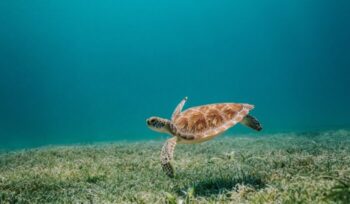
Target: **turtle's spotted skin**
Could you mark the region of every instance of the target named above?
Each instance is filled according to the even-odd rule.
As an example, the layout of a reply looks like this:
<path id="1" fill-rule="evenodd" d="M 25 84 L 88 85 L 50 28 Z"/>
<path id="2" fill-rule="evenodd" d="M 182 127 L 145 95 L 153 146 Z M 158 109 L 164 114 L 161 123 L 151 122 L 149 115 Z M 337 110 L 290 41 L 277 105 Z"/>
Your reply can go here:
<path id="1" fill-rule="evenodd" d="M 182 112 L 181 111 L 188 98 L 186 96 L 178 105 L 174 111 L 171 120 L 169 120 L 157 117 L 152 117 L 147 120 L 147 125 L 152 129 L 159 132 L 167 133 L 173 136 L 173 137 L 167 140 L 162 149 L 161 154 L 161 162 L 163 170 L 169 177 L 174 177 L 174 170 L 171 162 L 176 144 L 190 144 L 203 142 L 211 139 L 224 132 L 231 127 L 239 123 L 247 126 L 253 129 L 260 131 L 262 128 L 257 119 L 250 115 L 248 115 L 250 110 L 251 110 L 255 107 L 249 104 L 227 103 L 205 105 L 191 108 Z"/>
<path id="2" fill-rule="evenodd" d="M 163 145 L 161 153 L 161 163 L 163 171 L 170 177 L 174 177 L 174 169 L 170 162 L 172 160 L 173 156 L 173 152 L 175 148 L 176 142 L 176 138 L 172 138 L 168 140 L 167 140 L 165 144 Z"/>

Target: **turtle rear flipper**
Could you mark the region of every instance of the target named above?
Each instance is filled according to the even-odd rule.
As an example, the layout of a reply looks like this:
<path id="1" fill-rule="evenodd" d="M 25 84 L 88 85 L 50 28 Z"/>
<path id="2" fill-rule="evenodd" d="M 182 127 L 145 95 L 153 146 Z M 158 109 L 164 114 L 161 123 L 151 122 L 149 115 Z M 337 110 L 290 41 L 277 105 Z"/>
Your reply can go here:
<path id="1" fill-rule="evenodd" d="M 169 139 L 165 142 L 165 143 L 162 148 L 161 155 L 161 163 L 163 171 L 167 174 L 166 175 L 172 178 L 174 177 L 174 169 L 172 165 L 171 164 L 171 160 L 173 159 L 173 155 L 176 144 L 176 137 L 174 137 Z"/>
<path id="2" fill-rule="evenodd" d="M 242 124 L 255 130 L 260 131 L 262 130 L 262 127 L 259 121 L 254 117 L 250 115 L 246 115 L 241 122 L 241 124 Z"/>

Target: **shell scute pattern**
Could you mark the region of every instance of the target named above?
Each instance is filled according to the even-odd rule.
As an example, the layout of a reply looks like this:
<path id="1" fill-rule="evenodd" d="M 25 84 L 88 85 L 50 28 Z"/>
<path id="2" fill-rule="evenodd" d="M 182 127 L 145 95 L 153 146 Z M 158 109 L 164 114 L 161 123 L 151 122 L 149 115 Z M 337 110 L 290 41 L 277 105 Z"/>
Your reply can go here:
<path id="1" fill-rule="evenodd" d="M 208 111 L 207 115 L 207 119 L 209 127 L 214 128 L 219 126 L 223 124 L 225 119 L 220 113 L 219 110 L 214 109 L 210 109 L 212 110 Z"/>
<path id="2" fill-rule="evenodd" d="M 202 137 L 214 135 L 219 134 L 224 131 L 241 121 L 244 117 L 248 114 L 249 110 L 253 109 L 253 106 L 248 104 L 240 104 L 229 103 L 225 104 L 214 104 L 196 107 L 188 109 L 183 112 L 173 121 L 175 125 L 181 133 L 188 135 L 189 134 L 198 135 L 195 137 Z"/>

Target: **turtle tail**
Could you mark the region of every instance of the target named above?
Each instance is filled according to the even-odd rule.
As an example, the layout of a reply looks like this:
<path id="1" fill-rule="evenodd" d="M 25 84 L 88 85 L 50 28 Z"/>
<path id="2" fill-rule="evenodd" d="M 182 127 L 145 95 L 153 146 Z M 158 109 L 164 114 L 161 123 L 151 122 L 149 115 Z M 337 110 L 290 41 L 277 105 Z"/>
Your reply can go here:
<path id="1" fill-rule="evenodd" d="M 254 117 L 250 115 L 246 115 L 241 122 L 241 124 L 242 124 L 255 130 L 260 131 L 262 130 L 262 127 L 259 121 Z"/>

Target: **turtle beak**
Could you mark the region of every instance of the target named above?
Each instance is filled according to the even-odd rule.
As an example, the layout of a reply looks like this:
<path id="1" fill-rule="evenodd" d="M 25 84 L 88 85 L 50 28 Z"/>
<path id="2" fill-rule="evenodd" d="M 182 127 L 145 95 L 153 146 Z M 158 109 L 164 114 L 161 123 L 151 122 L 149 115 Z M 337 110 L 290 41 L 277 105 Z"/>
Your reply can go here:
<path id="1" fill-rule="evenodd" d="M 150 121 L 151 120 L 147 119 L 146 120 L 147 125 L 150 125 Z"/>

